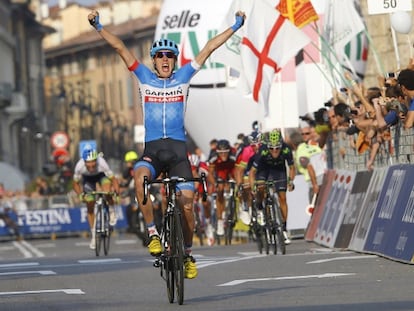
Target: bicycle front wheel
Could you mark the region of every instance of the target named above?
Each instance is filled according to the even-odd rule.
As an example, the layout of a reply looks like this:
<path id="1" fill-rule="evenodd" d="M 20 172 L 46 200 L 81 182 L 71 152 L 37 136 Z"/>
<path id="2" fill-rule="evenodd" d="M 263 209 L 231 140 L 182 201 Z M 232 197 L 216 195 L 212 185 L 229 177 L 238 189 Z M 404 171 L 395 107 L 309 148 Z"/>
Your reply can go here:
<path id="1" fill-rule="evenodd" d="M 173 235 L 174 217 L 171 216 L 171 214 L 168 214 L 165 220 L 164 229 L 164 238 L 166 243 L 163 243 L 163 245 L 166 245 L 166 249 L 164 249 L 164 253 L 165 257 L 163 257 L 163 268 L 165 271 L 165 278 L 167 290 L 167 294 L 169 302 L 172 303 L 174 302 L 175 294 L 175 281 L 174 262 L 174 258 L 172 255 L 172 249 L 173 245 L 172 241 Z"/>
<path id="2" fill-rule="evenodd" d="M 99 208 L 95 218 L 95 252 L 96 256 L 99 256 L 100 254 L 102 239 L 102 238 L 101 234 L 103 225 L 102 218 L 102 212 L 101 208 Z"/>
<path id="3" fill-rule="evenodd" d="M 104 214 L 104 230 L 102 233 L 103 244 L 104 252 L 105 256 L 107 256 L 109 252 L 110 244 L 110 238 L 111 230 L 109 224 L 109 212 L 106 210 Z"/>
<path id="4" fill-rule="evenodd" d="M 225 244 L 227 245 L 231 245 L 231 243 L 233 235 L 233 229 L 235 225 L 235 200 L 231 198 L 229 201 L 228 206 L 228 215 L 226 223 L 225 232 Z"/>
<path id="5" fill-rule="evenodd" d="M 283 231 L 283 223 L 282 216 L 280 208 L 278 204 L 274 204 L 275 220 L 275 237 L 276 239 L 275 244 L 276 251 L 275 249 L 275 254 L 277 253 L 286 254 L 286 246 Z"/>
<path id="6" fill-rule="evenodd" d="M 174 262 L 173 257 L 166 257 L 165 259 L 164 266 L 166 279 L 167 291 L 168 299 L 170 303 L 174 303 L 175 291 L 175 279 L 174 266 Z"/>
<path id="7" fill-rule="evenodd" d="M 184 300 L 184 242 L 183 238 L 182 225 L 181 214 L 176 209 L 174 212 L 174 225 L 171 237 L 172 247 L 171 251 L 173 252 L 174 274 L 176 290 L 178 304 L 182 305 Z"/>

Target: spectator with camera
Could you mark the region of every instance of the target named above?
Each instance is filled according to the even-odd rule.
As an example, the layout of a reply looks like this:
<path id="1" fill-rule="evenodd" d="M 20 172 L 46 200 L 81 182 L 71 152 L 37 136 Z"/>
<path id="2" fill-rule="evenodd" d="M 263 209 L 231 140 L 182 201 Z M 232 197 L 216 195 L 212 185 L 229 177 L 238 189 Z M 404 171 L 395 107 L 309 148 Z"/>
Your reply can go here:
<path id="1" fill-rule="evenodd" d="M 408 129 L 413 127 L 414 119 L 414 70 L 410 67 L 403 70 L 399 73 L 398 78 L 398 82 L 400 86 L 402 92 L 406 98 L 406 102 L 408 103 L 408 109 L 404 124 L 404 129 Z"/>

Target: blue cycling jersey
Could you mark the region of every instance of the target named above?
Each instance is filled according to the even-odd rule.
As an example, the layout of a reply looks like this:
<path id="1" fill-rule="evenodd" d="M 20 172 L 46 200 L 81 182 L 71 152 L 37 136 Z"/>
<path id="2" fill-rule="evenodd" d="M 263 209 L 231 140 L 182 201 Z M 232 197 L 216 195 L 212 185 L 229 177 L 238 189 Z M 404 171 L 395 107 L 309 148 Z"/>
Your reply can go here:
<path id="1" fill-rule="evenodd" d="M 189 82 L 193 76 L 201 68 L 193 61 L 183 66 L 166 79 L 160 78 L 146 66 L 140 63 L 136 66 L 133 65 L 130 69 L 138 78 L 142 105 L 145 131 L 145 142 L 168 138 L 185 141 L 185 135 L 184 120 L 189 87 Z"/>

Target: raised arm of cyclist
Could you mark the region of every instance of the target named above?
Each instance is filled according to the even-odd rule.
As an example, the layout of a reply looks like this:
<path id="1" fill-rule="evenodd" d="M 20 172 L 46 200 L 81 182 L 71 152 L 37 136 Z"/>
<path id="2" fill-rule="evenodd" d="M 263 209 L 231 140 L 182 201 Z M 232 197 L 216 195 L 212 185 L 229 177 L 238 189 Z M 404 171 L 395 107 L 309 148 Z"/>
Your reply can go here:
<path id="1" fill-rule="evenodd" d="M 128 68 L 132 66 L 136 60 L 132 53 L 128 50 L 123 41 L 113 34 L 107 30 L 100 24 L 98 11 L 94 10 L 88 15 L 88 19 L 91 25 L 98 31 L 101 36 L 106 42 L 112 46 L 121 57 Z M 201 67 L 212 53 L 214 51 L 227 41 L 239 28 L 243 26 L 246 17 L 244 12 L 238 11 L 235 16 L 235 24 L 216 36 L 210 39 L 199 53 L 195 58 L 195 62 Z"/>

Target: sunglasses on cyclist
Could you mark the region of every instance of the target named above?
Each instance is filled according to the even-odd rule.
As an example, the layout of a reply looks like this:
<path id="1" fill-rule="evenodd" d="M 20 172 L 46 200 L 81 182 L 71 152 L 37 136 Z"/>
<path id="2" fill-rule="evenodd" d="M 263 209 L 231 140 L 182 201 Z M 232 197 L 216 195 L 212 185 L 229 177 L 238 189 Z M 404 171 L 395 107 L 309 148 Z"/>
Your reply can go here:
<path id="1" fill-rule="evenodd" d="M 176 55 L 172 52 L 168 51 L 158 51 L 160 52 L 156 52 L 155 55 L 156 58 L 160 58 L 160 59 L 164 57 L 165 55 L 168 58 L 174 58 L 175 56 Z"/>
<path id="2" fill-rule="evenodd" d="M 277 150 L 278 150 L 282 147 L 279 146 L 277 147 L 268 147 L 268 149 L 272 151 Z"/>

